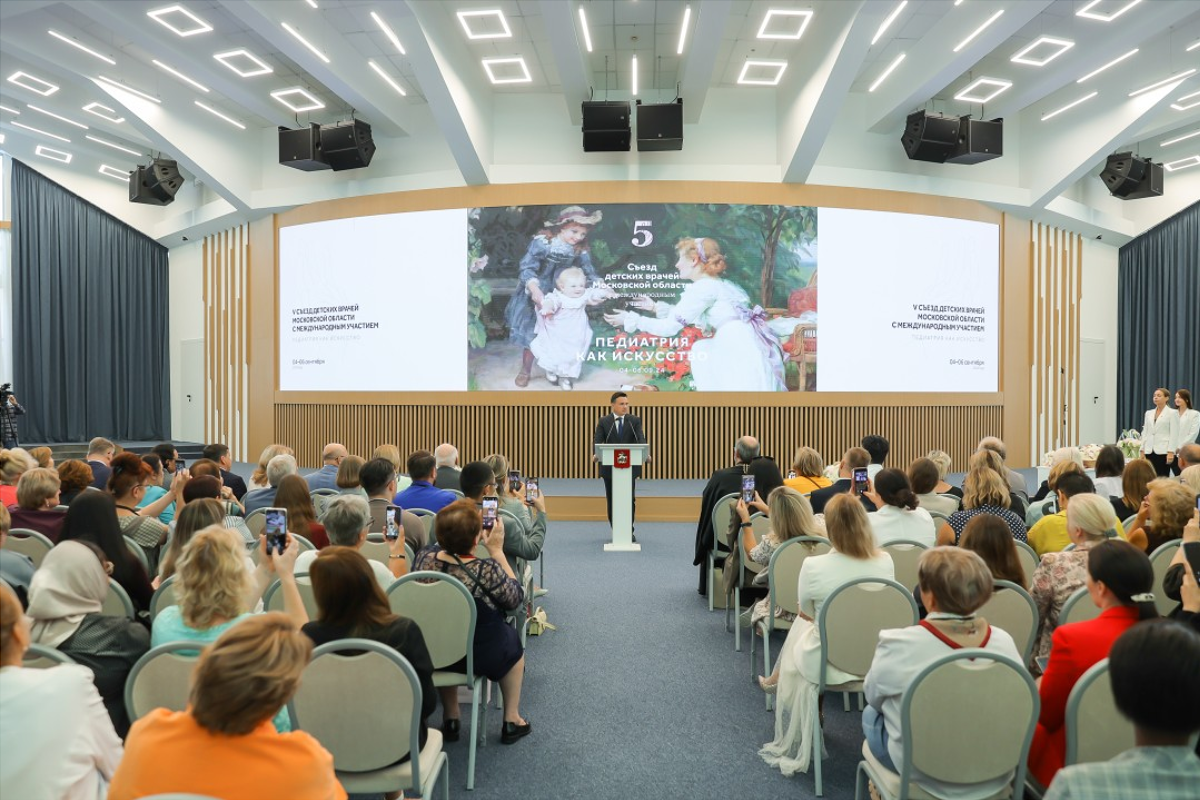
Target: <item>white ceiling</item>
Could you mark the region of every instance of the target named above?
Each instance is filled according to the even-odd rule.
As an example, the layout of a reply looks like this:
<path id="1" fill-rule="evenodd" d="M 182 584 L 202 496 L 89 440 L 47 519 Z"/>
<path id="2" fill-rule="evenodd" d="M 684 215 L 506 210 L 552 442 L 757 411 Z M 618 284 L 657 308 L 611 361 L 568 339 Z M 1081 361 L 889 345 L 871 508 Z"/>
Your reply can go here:
<path id="1" fill-rule="evenodd" d="M 449 186 L 569 180 L 741 180 L 857 186 L 964 197 L 1120 243 L 1200 198 L 1200 166 L 1167 172 L 1165 197 L 1124 202 L 1109 198 L 1095 175 L 1110 152 L 1131 148 L 1157 161 L 1200 160 L 1200 136 L 1163 145 L 1200 129 L 1200 93 L 1200 61 L 1200 1 L 1177 0 L 908 0 L 881 34 L 881 27 L 902 0 L 448 0 L 72 0 L 46 3 L 5 0 L 0 5 L 0 147 L 168 244 L 292 205 L 361 194 Z M 638 99 L 649 102 L 685 101 L 685 143 L 678 153 L 583 153 L 579 106 L 586 98 L 630 99 L 637 56 Z M 908 162 L 898 141 L 906 114 L 920 108 L 1006 120 L 1004 158 L 973 166 Z M 339 173 L 305 173 L 278 166 L 275 127 L 346 119 L 352 114 L 371 123 L 379 150 L 371 167 Z M 128 205 L 121 181 L 97 170 L 125 172 L 158 152 L 177 159 L 189 182 L 168 209 Z M 182 6 L 213 29 L 181 38 L 147 13 Z M 1044 35 L 1073 44 L 1043 67 L 1012 62 L 1012 56 Z M 242 79 L 212 56 L 244 47 L 270 67 L 271 73 Z M 737 79 L 749 59 L 786 63 L 778 86 L 740 85 Z M 530 81 L 493 86 L 481 60 L 521 57 Z M 978 77 L 1012 84 L 985 106 L 953 98 Z M 294 115 L 270 93 L 300 87 L 324 104 L 320 110 Z M 776 9 L 769 31 L 785 31 L 808 19 L 801 39 L 758 39 L 764 19 Z M 9 80 L 18 71 L 61 88 L 42 95 Z M 502 13 L 510 37 L 468 39 L 459 11 L 475 31 L 502 30 Z M 82 110 L 101 102 L 123 121 L 113 122 Z M 67 165 L 37 155 L 39 145 L 72 156 Z M 102 75 L 154 97 L 154 103 L 99 80 Z M 1080 84 L 1079 79 L 1135 48 L 1138 52 Z M 377 23 L 373 11 L 396 33 L 402 54 Z M 156 60 L 209 89 L 205 91 L 154 64 Z M 313 43 L 320 57 L 291 35 L 285 23 Z M 593 51 L 586 52 L 580 10 L 586 17 Z M 176 10 L 166 12 L 173 24 L 193 24 Z M 874 89 L 869 89 L 902 54 L 904 60 Z M 375 71 L 377 67 L 406 92 L 403 97 Z M 1044 44 L 1031 55 L 1044 57 L 1059 47 Z M 1080 104 L 1043 121 L 1044 116 L 1082 98 Z M 1159 87 L 1130 98 L 1131 91 L 1163 81 Z M 197 103 L 244 125 L 236 128 Z M 91 55 L 48 31 L 95 51 Z M 1117 16 L 1108 22 L 1079 14 Z"/>

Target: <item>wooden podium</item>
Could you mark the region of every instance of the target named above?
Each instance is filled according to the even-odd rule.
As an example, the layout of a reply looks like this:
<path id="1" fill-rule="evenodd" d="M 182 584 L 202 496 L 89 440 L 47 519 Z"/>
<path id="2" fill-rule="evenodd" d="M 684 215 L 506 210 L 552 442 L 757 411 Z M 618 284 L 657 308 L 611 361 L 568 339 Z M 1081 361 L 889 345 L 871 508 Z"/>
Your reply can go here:
<path id="1" fill-rule="evenodd" d="M 641 546 L 633 541 L 633 522 L 632 518 L 633 498 L 633 468 L 641 466 L 645 461 L 650 446 L 646 444 L 621 443 L 617 444 L 596 444 L 595 452 L 602 465 L 612 467 L 612 541 L 603 545 L 606 552 L 637 552 L 641 550 Z"/>

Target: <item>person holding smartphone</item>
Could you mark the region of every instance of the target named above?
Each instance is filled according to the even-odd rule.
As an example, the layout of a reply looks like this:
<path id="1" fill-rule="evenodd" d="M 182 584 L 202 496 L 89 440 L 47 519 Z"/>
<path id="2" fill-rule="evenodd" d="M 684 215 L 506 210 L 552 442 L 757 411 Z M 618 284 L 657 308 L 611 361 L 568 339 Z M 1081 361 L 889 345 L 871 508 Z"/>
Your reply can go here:
<path id="1" fill-rule="evenodd" d="M 513 565 L 514 572 L 524 584 L 531 576 L 529 563 L 540 557 L 546 537 L 547 523 L 544 499 L 536 486 L 536 477 L 528 480 L 534 483 L 534 491 L 529 493 L 527 484 L 517 481 L 514 485 L 508 478 L 509 471 L 507 459 L 497 453 L 484 462 L 474 462 L 465 466 L 460 476 L 460 482 L 465 496 L 481 504 L 488 493 L 495 492 L 498 498 L 499 508 L 511 512 L 521 525 L 506 525 L 503 551 Z"/>
<path id="2" fill-rule="evenodd" d="M 825 506 L 831 498 L 837 495 L 851 492 L 860 498 L 865 510 L 870 513 L 875 511 L 875 505 L 864 496 L 870 487 L 869 477 L 870 453 L 862 447 L 853 447 L 846 451 L 839 465 L 839 480 L 827 487 L 813 491 L 810 495 L 810 501 L 814 513 L 823 513 Z"/>
<path id="3" fill-rule="evenodd" d="M 348 547 L 360 553 L 365 544 L 373 521 L 370 507 L 365 499 L 356 495 L 343 495 L 330 499 L 323 520 L 331 546 Z M 385 591 L 398 578 L 406 574 L 409 570 L 405 550 L 405 540 L 402 533 L 401 510 L 398 506 L 392 505 L 386 509 L 383 537 L 389 551 L 387 565 L 373 559 L 368 559 L 368 565 L 378 584 Z M 308 572 L 321 550 L 308 550 L 297 557 L 294 569 L 296 573 Z"/>

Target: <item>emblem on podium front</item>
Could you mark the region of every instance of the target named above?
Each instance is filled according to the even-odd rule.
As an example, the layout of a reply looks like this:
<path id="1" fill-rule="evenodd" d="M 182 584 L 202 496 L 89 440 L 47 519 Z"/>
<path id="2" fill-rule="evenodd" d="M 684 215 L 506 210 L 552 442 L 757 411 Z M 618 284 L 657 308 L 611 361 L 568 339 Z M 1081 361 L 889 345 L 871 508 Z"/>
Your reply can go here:
<path id="1" fill-rule="evenodd" d="M 618 449 L 614 451 L 614 467 L 616 468 L 625 469 L 631 467 L 631 455 L 629 449 Z"/>

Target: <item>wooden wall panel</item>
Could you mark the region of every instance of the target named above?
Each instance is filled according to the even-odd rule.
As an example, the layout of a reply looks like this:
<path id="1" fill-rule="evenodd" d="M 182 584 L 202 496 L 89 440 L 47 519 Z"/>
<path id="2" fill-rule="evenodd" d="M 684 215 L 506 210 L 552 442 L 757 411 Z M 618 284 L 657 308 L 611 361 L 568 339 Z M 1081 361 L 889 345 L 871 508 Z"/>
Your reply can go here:
<path id="1" fill-rule="evenodd" d="M 1031 288 L 1029 300 L 1035 346 L 1030 348 L 1031 391 L 1033 424 L 1030 431 L 1030 447 L 1034 463 L 1040 461 L 1043 454 L 1059 447 L 1078 444 L 1079 420 L 1080 301 L 1082 294 L 1082 236 L 1039 223 L 1031 232 Z"/>
<path id="2" fill-rule="evenodd" d="M 249 460 L 248 405 L 246 378 L 249 362 L 246 317 L 249 310 L 247 278 L 250 264 L 247 226 L 241 225 L 205 238 L 203 245 L 203 290 L 205 341 L 205 442 L 224 442 L 230 447 L 232 457 L 237 460 Z"/>

